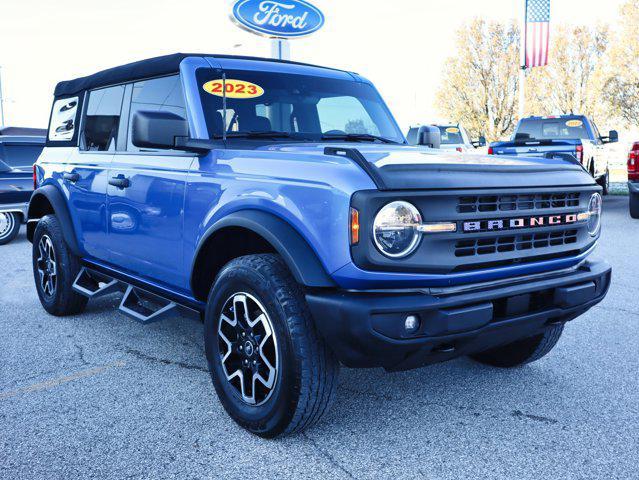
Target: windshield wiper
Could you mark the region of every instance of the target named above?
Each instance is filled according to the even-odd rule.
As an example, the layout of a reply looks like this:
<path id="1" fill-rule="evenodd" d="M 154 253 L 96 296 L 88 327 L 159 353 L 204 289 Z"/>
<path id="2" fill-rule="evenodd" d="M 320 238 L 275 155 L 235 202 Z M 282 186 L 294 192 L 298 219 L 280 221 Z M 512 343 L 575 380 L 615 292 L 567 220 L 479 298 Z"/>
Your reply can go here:
<path id="1" fill-rule="evenodd" d="M 370 142 L 379 141 L 383 143 L 388 143 L 395 144 L 399 143 L 399 142 L 383 137 L 375 135 L 362 133 L 352 133 L 350 134 L 326 134 L 322 136 L 322 140 L 333 140 L 356 141 L 366 141 Z"/>
<path id="2" fill-rule="evenodd" d="M 230 132 L 226 134 L 226 138 L 288 138 L 292 136 L 289 132 L 279 131 L 251 131 L 249 132 Z M 223 135 L 215 135 L 214 138 L 223 138 Z"/>

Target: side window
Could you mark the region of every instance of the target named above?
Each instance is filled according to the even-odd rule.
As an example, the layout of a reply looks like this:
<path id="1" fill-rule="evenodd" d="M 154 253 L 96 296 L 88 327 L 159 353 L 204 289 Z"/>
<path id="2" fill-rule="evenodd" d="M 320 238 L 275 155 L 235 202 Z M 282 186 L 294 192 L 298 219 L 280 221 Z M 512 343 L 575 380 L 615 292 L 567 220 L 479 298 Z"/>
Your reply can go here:
<path id="1" fill-rule="evenodd" d="M 83 127 L 83 149 L 90 151 L 115 151 L 118 131 L 119 126 L 125 87 L 122 85 L 91 91 L 89 95 Z"/>
<path id="2" fill-rule="evenodd" d="M 73 97 L 69 98 L 61 99 L 55 101 L 53 107 L 48 134 L 49 141 L 69 141 L 73 139 L 77 120 L 77 116 L 79 97 Z"/>
<path id="3" fill-rule="evenodd" d="M 141 111 L 166 111 L 177 114 L 185 119 L 187 118 L 184 96 L 181 81 L 178 75 L 173 76 L 159 78 L 137 82 L 133 84 L 130 113 L 127 136 L 127 151 L 139 151 L 141 150 L 132 143 L 132 119 L 136 112 Z"/>
<path id="4" fill-rule="evenodd" d="M 326 97 L 321 99 L 316 106 L 320 121 L 322 133 L 332 132 L 339 133 L 367 134 L 380 135 L 379 130 L 362 104 L 357 98 L 348 96 L 340 97 Z"/>

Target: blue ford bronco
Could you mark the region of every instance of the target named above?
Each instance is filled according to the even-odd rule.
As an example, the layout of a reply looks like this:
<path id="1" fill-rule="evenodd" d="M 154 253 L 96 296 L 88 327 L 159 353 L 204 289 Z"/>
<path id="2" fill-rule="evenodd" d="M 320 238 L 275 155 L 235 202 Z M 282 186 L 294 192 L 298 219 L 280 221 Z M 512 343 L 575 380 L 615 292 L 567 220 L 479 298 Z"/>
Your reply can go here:
<path id="1" fill-rule="evenodd" d="M 374 85 L 355 73 L 291 62 L 221 55 L 175 54 L 122 66 L 56 85 L 46 146 L 36 165 L 37 186 L 29 205 L 28 237 L 33 243 L 33 271 L 39 299 L 47 312 L 60 316 L 81 313 L 90 298 L 122 291 L 121 310 L 144 324 L 180 311 L 198 314 L 204 319 L 205 348 L 212 379 L 222 405 L 237 423 L 259 436 L 270 437 L 296 432 L 313 424 L 326 412 L 336 391 L 339 365 L 405 370 L 468 355 L 485 364 L 509 368 L 539 359 L 555 346 L 565 325 L 605 298 L 612 272 L 608 264 L 590 257 L 600 234 L 601 188 L 580 165 L 560 159 L 455 155 L 422 146 L 434 143 L 433 132 L 425 127 L 417 146 L 409 146 Z"/>

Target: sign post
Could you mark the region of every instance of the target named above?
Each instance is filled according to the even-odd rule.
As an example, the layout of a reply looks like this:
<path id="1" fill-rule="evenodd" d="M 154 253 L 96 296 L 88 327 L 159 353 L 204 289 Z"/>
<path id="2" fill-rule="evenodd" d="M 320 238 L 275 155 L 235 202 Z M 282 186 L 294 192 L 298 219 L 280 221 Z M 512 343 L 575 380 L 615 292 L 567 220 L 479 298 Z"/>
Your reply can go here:
<path id="1" fill-rule="evenodd" d="M 286 39 L 271 39 L 271 57 L 275 59 L 284 60 L 290 60 L 290 44 Z"/>
<path id="2" fill-rule="evenodd" d="M 271 56 L 276 59 L 287 60 L 291 58 L 289 40 L 310 35 L 318 30 L 324 25 L 325 17 L 319 9 L 305 0 L 234 0 L 232 4 L 231 19 L 238 27 L 255 34 L 266 37 L 271 39 Z"/>

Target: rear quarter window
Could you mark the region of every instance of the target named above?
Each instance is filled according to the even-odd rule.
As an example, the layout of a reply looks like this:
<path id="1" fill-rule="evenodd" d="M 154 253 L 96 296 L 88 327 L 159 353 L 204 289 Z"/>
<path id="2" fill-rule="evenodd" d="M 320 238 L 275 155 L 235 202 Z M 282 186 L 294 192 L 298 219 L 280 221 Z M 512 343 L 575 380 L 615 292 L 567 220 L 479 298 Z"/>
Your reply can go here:
<path id="1" fill-rule="evenodd" d="M 78 114 L 79 97 L 74 97 L 66 98 L 56 100 L 53 105 L 50 123 L 48 133 L 48 140 L 51 142 L 66 142 L 71 141 L 74 137 L 77 122 Z"/>

